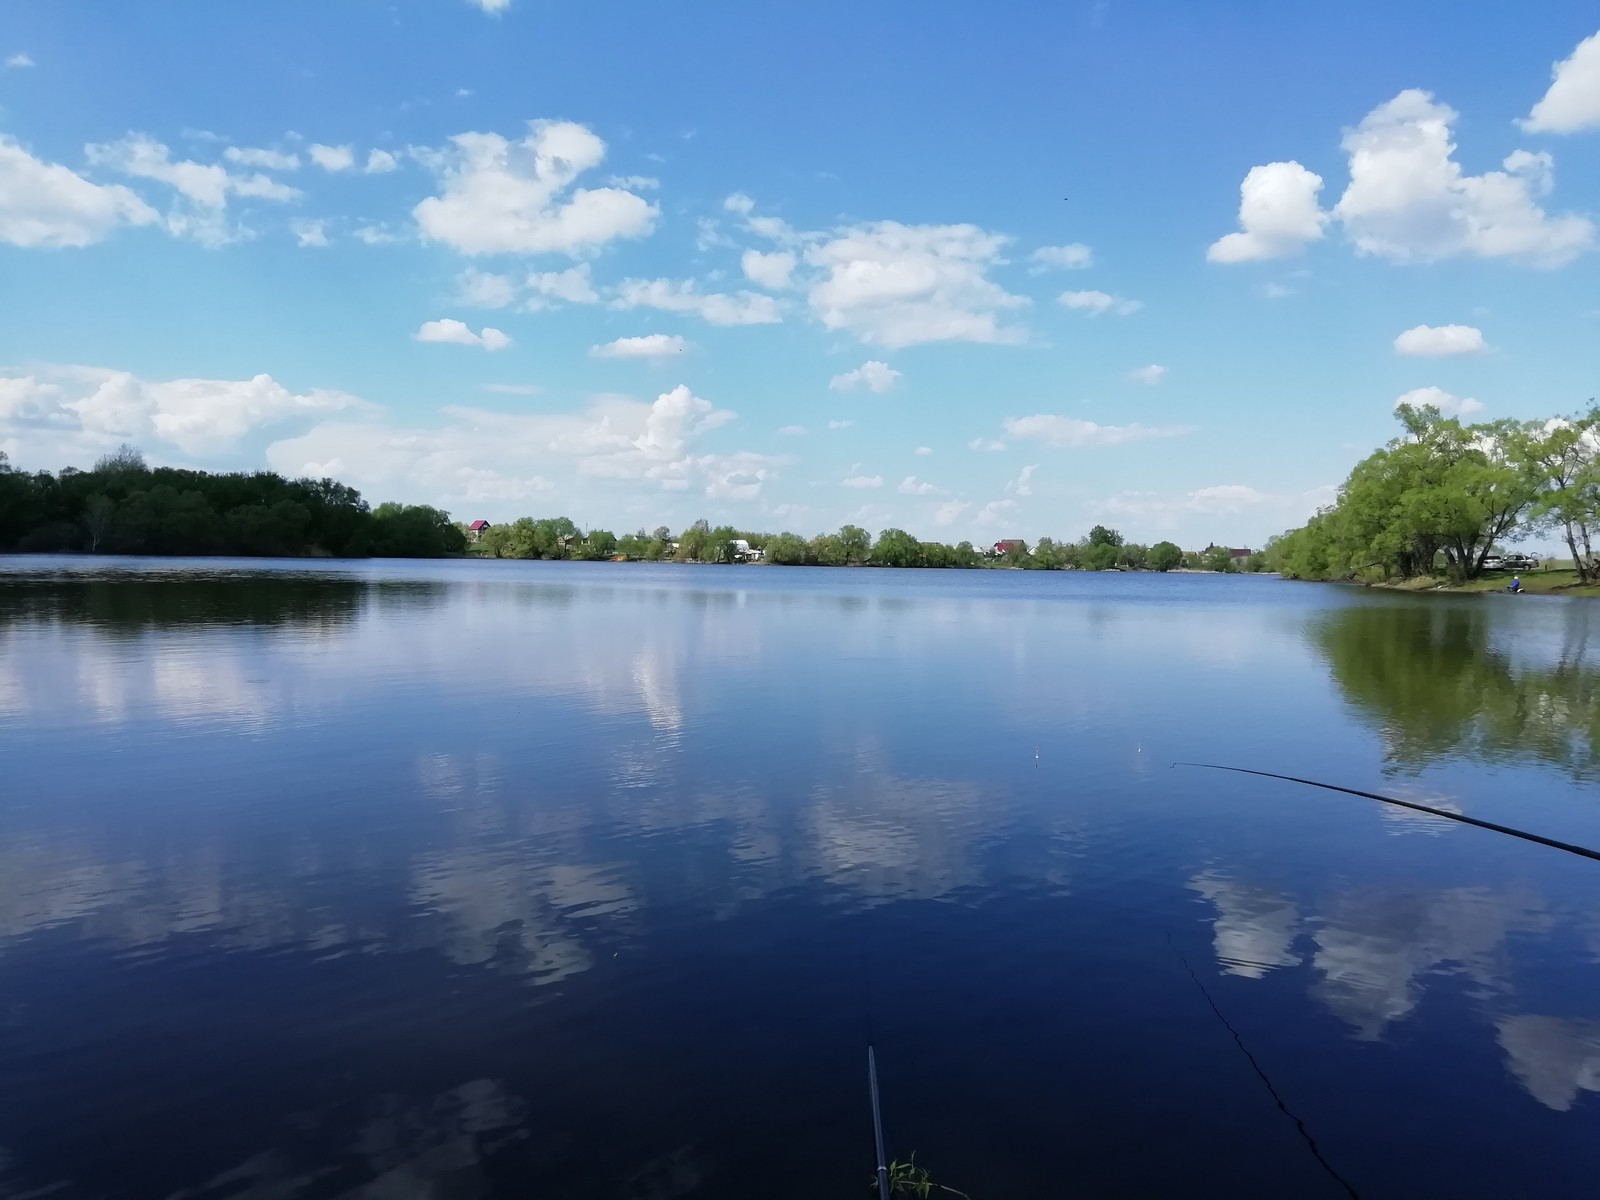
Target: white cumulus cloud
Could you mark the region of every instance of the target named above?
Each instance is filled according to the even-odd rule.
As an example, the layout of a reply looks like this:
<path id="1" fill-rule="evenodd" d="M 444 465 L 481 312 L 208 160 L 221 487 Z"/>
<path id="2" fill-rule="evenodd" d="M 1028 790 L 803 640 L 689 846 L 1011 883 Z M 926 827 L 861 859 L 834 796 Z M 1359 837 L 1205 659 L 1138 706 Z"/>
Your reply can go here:
<path id="1" fill-rule="evenodd" d="M 1001 440 L 979 436 L 973 439 L 968 443 L 969 449 L 980 452 L 1001 452 L 1007 449 L 1006 443 Z"/>
<path id="2" fill-rule="evenodd" d="M 934 450 L 930 447 L 926 446 L 920 446 L 914 449 L 914 454 L 918 456 L 930 456 L 934 454 Z"/>
<path id="3" fill-rule="evenodd" d="M 782 290 L 791 286 L 793 273 L 797 263 L 796 255 L 787 251 L 765 252 L 754 250 L 745 250 L 741 258 L 741 266 L 746 278 L 758 286 L 771 290 Z"/>
<path id="4" fill-rule="evenodd" d="M 24 248 L 83 247 L 104 239 L 119 227 L 157 224 L 160 215 L 127 186 L 95 184 L 64 166 L 35 158 L 9 137 L 0 134 L 0 242 Z"/>
<path id="5" fill-rule="evenodd" d="M 324 247 L 330 244 L 324 220 L 296 220 L 291 223 L 290 227 L 299 247 Z"/>
<path id="6" fill-rule="evenodd" d="M 864 387 L 874 393 L 882 394 L 892 389 L 901 373 L 882 361 L 869 360 L 859 367 L 832 377 L 828 386 L 833 390 L 853 390 L 859 387 Z"/>
<path id="7" fill-rule="evenodd" d="M 1482 412 L 1485 406 L 1475 398 L 1462 398 L 1435 386 L 1431 386 L 1411 390 L 1397 398 L 1394 405 L 1396 409 L 1405 406 L 1417 408 L 1433 405 L 1444 417 L 1463 417 Z"/>
<path id="8" fill-rule="evenodd" d="M 906 495 L 927 495 L 936 493 L 940 490 L 934 485 L 926 481 L 919 480 L 916 476 L 907 476 L 898 486 L 897 491 Z"/>
<path id="9" fill-rule="evenodd" d="M 223 151 L 223 157 L 230 162 L 243 166 L 282 171 L 298 170 L 301 164 L 298 156 L 293 153 L 264 148 L 237 147 L 229 146 Z"/>
<path id="10" fill-rule="evenodd" d="M 1591 246 L 1595 237 L 1592 222 L 1578 215 L 1549 216 L 1536 200 L 1551 190 L 1553 161 L 1549 155 L 1517 150 L 1503 161 L 1503 170 L 1468 176 L 1454 157 L 1453 124 L 1459 114 L 1427 92 L 1411 88 L 1371 111 L 1341 142 L 1350 159 L 1351 180 L 1333 212 L 1358 252 L 1403 261 L 1433 261 L 1455 257 L 1509 258 L 1544 267 L 1563 265 Z"/>
<path id="11" fill-rule="evenodd" d="M 225 215 L 230 196 L 282 202 L 297 199 L 303 194 L 298 190 L 262 174 L 234 174 L 221 165 L 173 158 L 169 147 L 141 134 L 130 134 L 117 142 L 88 145 L 85 153 L 91 164 L 106 167 L 131 177 L 151 180 L 170 186 L 180 198 L 166 216 L 166 229 L 176 236 L 191 237 L 205 245 L 217 246 L 247 235 L 230 226 Z"/>
<path id="12" fill-rule="evenodd" d="M 647 335 L 620 338 L 608 343 L 590 346 L 589 355 L 598 358 L 635 358 L 658 359 L 675 355 L 683 352 L 687 344 L 681 336 L 656 333 Z"/>
<path id="13" fill-rule="evenodd" d="M 419 428 L 386 420 L 326 422 L 268 447 L 267 460 L 275 469 L 298 473 L 308 464 L 343 463 L 342 477 L 369 494 L 445 505 L 511 503 L 550 492 L 560 480 L 622 490 L 683 491 L 697 487 L 714 499 L 756 500 L 787 459 L 744 451 L 709 453 L 698 446 L 701 437 L 735 418 L 681 385 L 646 403 L 616 396 L 598 396 L 574 412 L 505 412 L 458 406 L 445 407 L 434 421 Z"/>
<path id="14" fill-rule="evenodd" d="M 1035 265 L 1032 269 L 1034 274 L 1050 268 L 1071 269 L 1083 269 L 1093 265 L 1093 252 L 1090 246 L 1080 243 L 1040 247 L 1033 252 L 1030 258 Z"/>
<path id="15" fill-rule="evenodd" d="M 166 443 L 190 455 L 216 454 L 233 448 L 246 433 L 294 416 L 367 408 L 363 401 L 342 392 L 320 389 L 295 394 L 265 373 L 246 380 L 186 379 L 151 381 L 125 371 L 73 366 L 44 368 L 35 376 L 0 378 L 0 432 L 13 431 L 37 449 L 47 445 L 78 458 L 90 458 L 121 441 Z"/>
<path id="16" fill-rule="evenodd" d="M 847 228 L 805 250 L 806 263 L 820 273 L 807 290 L 811 310 L 828 330 L 848 331 L 865 343 L 897 348 L 920 343 L 946 340 L 996 343 L 1021 342 L 1026 333 L 1002 323 L 1003 314 L 1028 304 L 1027 298 L 1010 294 L 988 277 L 987 272 L 1000 263 L 1007 238 L 970 225 L 910 226 L 889 220 Z"/>
<path id="17" fill-rule="evenodd" d="M 621 309 L 648 307 L 662 311 L 695 314 L 713 325 L 732 326 L 778 323 L 781 319 L 779 306 L 773 298 L 763 294 L 745 291 L 734 294 L 701 293 L 693 281 L 626 279 L 618 288 L 611 306 Z"/>
<path id="18" fill-rule="evenodd" d="M 1552 84 L 1544 96 L 1520 123 L 1523 129 L 1531 132 L 1570 133 L 1600 129 L 1600 31 L 1580 42 L 1570 57 L 1552 67 Z"/>
<path id="19" fill-rule="evenodd" d="M 556 301 L 586 304 L 599 303 L 600 297 L 592 285 L 589 263 L 582 263 L 561 271 L 530 273 L 526 282 L 530 295 L 524 307 L 532 312 L 557 307 Z"/>
<path id="20" fill-rule="evenodd" d="M 1147 426 L 1136 423 L 1124 425 L 1103 425 L 1089 420 L 1050 414 L 1037 414 L 1020 418 L 1007 418 L 1001 423 L 1007 434 L 1012 437 L 1036 440 L 1050 446 L 1075 448 L 1116 445 L 1144 440 L 1182 436 L 1194 432 L 1191 426 Z"/>
<path id="21" fill-rule="evenodd" d="M 17 52 L 7 57 L 3 64 L 6 69 L 19 69 L 35 67 L 35 62 L 27 52 Z"/>
<path id="22" fill-rule="evenodd" d="M 853 489 L 877 489 L 883 487 L 884 481 L 881 475 L 868 476 L 864 475 L 857 475 L 846 478 L 840 482 L 842 487 Z"/>
<path id="23" fill-rule="evenodd" d="M 1394 349 L 1397 354 L 1416 357 L 1445 357 L 1478 354 L 1489 349 L 1481 331 L 1475 327 L 1451 324 L 1442 326 L 1419 325 L 1404 331 L 1394 339 Z"/>
<path id="24" fill-rule="evenodd" d="M 489 15 L 497 15 L 509 10 L 513 0 L 467 0 L 468 3 Z"/>
<path id="25" fill-rule="evenodd" d="M 801 425 L 786 425 L 777 430 L 778 436 L 791 437 L 805 436 L 807 432 L 806 427 Z"/>
<path id="26" fill-rule="evenodd" d="M 491 309 L 507 307 L 515 301 L 519 291 L 515 282 L 510 276 L 480 271 L 470 267 L 458 277 L 456 302 L 469 307 Z"/>
<path id="27" fill-rule="evenodd" d="M 391 172 L 398 168 L 398 160 L 396 155 L 388 151 L 380 149 L 374 149 L 369 152 L 363 171 L 368 174 L 377 174 Z"/>
<path id="28" fill-rule="evenodd" d="M 827 423 L 828 430 L 841 430 L 850 428 L 856 423 L 852 420 L 846 419 L 830 419 Z"/>
<path id="29" fill-rule="evenodd" d="M 1322 178 L 1295 161 L 1271 163 L 1251 168 L 1242 183 L 1239 216 L 1240 231 L 1226 235 L 1210 246 L 1206 256 L 1213 262 L 1230 263 L 1283 257 L 1298 252 L 1308 243 L 1322 237 L 1327 215 L 1321 211 L 1317 197 L 1323 185 Z"/>
<path id="30" fill-rule="evenodd" d="M 1547 268 L 1565 264 L 1594 245 L 1594 223 L 1579 214 L 1548 214 L 1538 201 L 1553 189 L 1553 157 L 1520 149 L 1505 157 L 1500 169 L 1470 176 L 1456 159 L 1453 126 L 1459 114 L 1424 90 L 1408 89 L 1370 111 L 1340 142 L 1349 160 L 1350 179 L 1339 201 L 1326 213 L 1317 204 L 1322 179 L 1294 161 L 1253 167 L 1242 186 L 1240 230 L 1211 245 L 1207 258 L 1224 263 L 1284 257 L 1322 236 L 1325 224 L 1336 220 L 1357 252 L 1403 262 L 1430 262 L 1456 257 L 1505 258 Z"/>
<path id="31" fill-rule="evenodd" d="M 1071 310 L 1085 313 L 1093 318 L 1108 312 L 1120 316 L 1130 315 L 1143 307 L 1140 301 L 1120 298 L 1098 290 L 1065 291 L 1058 299 L 1063 306 Z"/>
<path id="32" fill-rule="evenodd" d="M 604 161 L 606 144 L 584 125 L 563 121 L 532 121 L 526 137 L 513 142 L 498 134 L 473 132 L 455 135 L 445 150 L 414 152 L 436 174 L 441 192 L 418 203 L 412 212 L 424 235 L 466 254 L 517 253 L 562 253 L 578 255 L 620 238 L 650 234 L 660 210 L 631 191 L 615 187 L 573 188 L 578 178 Z"/>
<path id="33" fill-rule="evenodd" d="M 1032 478 L 1039 464 L 1031 464 L 1022 467 L 1017 476 L 1006 483 L 1004 490 L 1007 494 L 1025 497 L 1032 495 Z"/>
<path id="34" fill-rule="evenodd" d="M 506 349 L 514 343 L 510 337 L 496 328 L 484 327 L 480 333 L 474 333 L 469 326 L 458 320 L 447 318 L 425 322 L 413 336 L 414 340 L 426 343 L 448 343 L 475 346 L 492 351 Z"/>
<path id="35" fill-rule="evenodd" d="M 1130 381 L 1152 386 L 1161 383 L 1169 371 L 1166 367 L 1153 364 L 1137 368 L 1129 372 L 1127 377 Z"/>
<path id="36" fill-rule="evenodd" d="M 329 172 L 340 172 L 351 169 L 355 162 L 354 149 L 350 145 L 332 146 L 318 143 L 310 146 L 307 152 L 312 161 L 319 167 Z"/>

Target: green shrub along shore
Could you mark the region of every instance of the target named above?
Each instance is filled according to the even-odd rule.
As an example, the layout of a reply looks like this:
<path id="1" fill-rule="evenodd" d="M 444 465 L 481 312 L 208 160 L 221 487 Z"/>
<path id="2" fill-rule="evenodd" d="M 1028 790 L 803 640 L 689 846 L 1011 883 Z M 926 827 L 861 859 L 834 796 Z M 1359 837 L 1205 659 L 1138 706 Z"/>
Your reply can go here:
<path id="1" fill-rule="evenodd" d="M 1488 565 L 1504 545 L 1532 537 L 1560 539 L 1570 556 L 1564 569 L 1535 571 L 1521 577 L 1528 591 L 1572 591 L 1595 594 L 1600 573 L 1591 538 L 1600 526 L 1600 409 L 1592 404 L 1585 413 L 1539 421 L 1502 420 L 1471 425 L 1442 415 L 1437 408 L 1403 406 L 1396 412 L 1405 432 L 1355 466 L 1332 505 L 1321 510 L 1304 526 L 1270 540 L 1266 552 L 1269 563 L 1287 578 L 1341 580 L 1412 589 L 1495 590 L 1508 578 Z"/>

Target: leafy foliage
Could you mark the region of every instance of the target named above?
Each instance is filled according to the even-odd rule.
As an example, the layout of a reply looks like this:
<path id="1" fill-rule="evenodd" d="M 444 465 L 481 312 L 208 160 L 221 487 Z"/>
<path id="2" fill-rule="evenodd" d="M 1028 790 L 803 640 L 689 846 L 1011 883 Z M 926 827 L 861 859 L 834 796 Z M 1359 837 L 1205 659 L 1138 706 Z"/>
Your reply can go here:
<path id="1" fill-rule="evenodd" d="M 1148 563 L 1152 569 L 1162 572 L 1167 572 L 1181 565 L 1183 561 L 1183 551 L 1173 542 L 1164 540 L 1153 545 L 1149 550 Z"/>
<path id="2" fill-rule="evenodd" d="M 68 468 L 58 474 L 17 472 L 0 453 L 0 551 L 119 553 L 159 555 L 305 555 L 430 557 L 459 552 L 466 541 L 445 513 L 429 507 L 386 504 L 373 512 L 357 491 L 332 479 L 286 479 L 272 472 L 217 473 L 165 467 L 149 468 L 137 451 L 125 445 L 87 471 Z"/>
<path id="3" fill-rule="evenodd" d="M 965 1193 L 934 1181 L 926 1168 L 917 1165 L 914 1152 L 905 1162 L 896 1160 L 887 1165 L 890 1195 L 911 1196 L 926 1198 L 938 1192 L 970 1199 Z M 871 1184 L 875 1194 L 878 1187 L 878 1180 L 875 1174 Z"/>
<path id="4" fill-rule="evenodd" d="M 1405 432 L 1355 466 L 1335 501 L 1305 525 L 1270 542 L 1265 559 L 1288 577 L 1314 579 L 1389 579 L 1443 573 L 1459 581 L 1476 578 L 1494 546 L 1542 530 L 1560 530 L 1586 583 L 1594 574 L 1590 535 L 1600 517 L 1600 411 L 1543 422 L 1498 421 L 1466 426 L 1432 408 L 1406 407 L 1398 413 Z"/>

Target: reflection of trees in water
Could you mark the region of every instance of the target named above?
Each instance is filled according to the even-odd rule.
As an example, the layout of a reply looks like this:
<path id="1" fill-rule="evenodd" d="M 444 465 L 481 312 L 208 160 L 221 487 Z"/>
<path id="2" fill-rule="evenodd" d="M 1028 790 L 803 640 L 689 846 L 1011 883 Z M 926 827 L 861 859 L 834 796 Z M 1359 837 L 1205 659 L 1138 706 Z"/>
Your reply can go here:
<path id="1" fill-rule="evenodd" d="M 276 626 L 330 630 L 351 623 L 369 604 L 384 611 L 436 607 L 447 601 L 448 585 L 437 581 L 368 579 L 319 573 L 237 572 L 215 575 L 122 572 L 85 579 L 29 576 L 8 577 L 0 591 L 0 627 L 25 623 L 85 625 L 112 635 L 135 635 L 154 630 L 223 625 Z"/>
<path id="2" fill-rule="evenodd" d="M 1312 629 L 1313 640 L 1325 656 L 1347 702 L 1377 725 L 1390 766 L 1417 771 L 1441 756 L 1462 755 L 1492 761 L 1530 758 L 1560 767 L 1579 779 L 1600 775 L 1600 672 L 1588 658 L 1591 611 L 1585 602 L 1562 604 L 1560 636 L 1542 662 L 1517 664 L 1493 640 L 1494 598 L 1471 604 L 1356 605 L 1336 611 Z"/>

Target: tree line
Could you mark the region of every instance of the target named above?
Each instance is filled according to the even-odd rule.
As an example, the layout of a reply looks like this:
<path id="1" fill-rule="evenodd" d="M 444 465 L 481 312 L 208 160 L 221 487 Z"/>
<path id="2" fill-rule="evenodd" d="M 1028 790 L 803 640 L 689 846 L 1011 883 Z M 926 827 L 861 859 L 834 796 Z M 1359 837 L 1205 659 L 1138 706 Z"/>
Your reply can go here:
<path id="1" fill-rule="evenodd" d="M 0 551 L 113 553 L 175 555 L 439 557 L 463 551 L 467 540 L 445 512 L 428 506 L 385 503 L 373 510 L 356 490 L 329 478 L 288 480 L 272 472 L 220 473 L 148 466 L 137 451 L 125 446 L 99 460 L 92 469 L 29 473 L 14 469 L 0 451 Z"/>
<path id="2" fill-rule="evenodd" d="M 1438 408 L 1405 406 L 1396 411 L 1404 432 L 1355 466 L 1335 499 L 1305 525 L 1269 541 L 1267 556 L 1275 568 L 1290 578 L 1384 580 L 1443 575 L 1458 582 L 1477 578 L 1490 554 L 1500 545 L 1536 535 L 1559 537 L 1567 546 L 1582 584 L 1600 579 L 1592 539 L 1600 520 L 1600 409 L 1592 405 L 1577 415 L 1529 421 L 1500 420 L 1469 425 L 1442 415 Z"/>
<path id="3" fill-rule="evenodd" d="M 583 530 L 568 517 L 519 520 L 474 531 L 435 507 L 388 502 L 371 509 L 357 490 L 331 479 L 287 479 L 270 471 L 222 473 L 148 466 L 138 452 L 126 445 L 88 469 L 29 473 L 14 469 L 0 451 L 0 551 L 173 555 L 442 557 L 466 553 L 495 558 L 666 561 L 733 563 L 756 557 L 777 565 L 1110 570 L 1241 569 L 1225 546 L 1187 553 L 1168 540 L 1148 546 L 1125 540 L 1119 531 L 1098 525 L 1077 542 L 1044 537 L 1031 547 L 1019 540 L 1000 543 L 1001 553 L 963 541 L 953 545 L 919 539 L 901 528 L 884 529 L 876 538 L 854 523 L 808 539 L 796 534 L 749 531 L 699 520 L 675 536 L 667 525 L 618 536 L 605 529 Z M 1259 556 L 1241 565 L 1243 569 L 1262 570 Z"/>
<path id="4" fill-rule="evenodd" d="M 875 540 L 868 530 L 853 524 L 807 539 L 798 534 L 743 531 L 727 525 L 713 527 L 703 518 L 675 537 L 666 525 L 619 536 L 602 528 L 585 533 L 567 517 L 537 519 L 524 517 L 509 524 L 488 527 L 468 544 L 469 553 L 495 558 L 666 561 L 733 564 L 746 558 L 741 542 L 768 563 L 785 566 L 860 566 L 953 568 L 1008 567 L 1041 570 L 1151 570 L 1163 572 L 1179 568 L 1228 572 L 1266 570 L 1266 558 L 1259 554 L 1238 562 L 1227 547 L 1214 545 L 1201 552 L 1184 551 L 1168 540 L 1150 546 L 1126 541 L 1120 532 L 1098 524 L 1078 542 L 1042 537 L 1031 549 L 1024 541 L 1010 541 L 999 555 L 965 541 L 953 545 L 920 539 L 900 528 L 884 529 Z"/>

